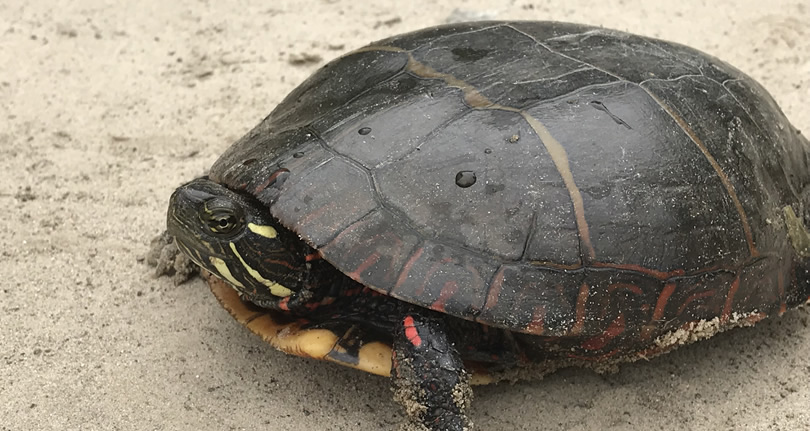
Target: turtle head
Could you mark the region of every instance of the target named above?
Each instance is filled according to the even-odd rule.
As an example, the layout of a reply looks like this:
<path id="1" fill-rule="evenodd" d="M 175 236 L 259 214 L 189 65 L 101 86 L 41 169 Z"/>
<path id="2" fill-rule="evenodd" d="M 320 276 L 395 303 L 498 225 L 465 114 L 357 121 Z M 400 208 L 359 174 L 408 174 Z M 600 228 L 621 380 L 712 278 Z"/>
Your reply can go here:
<path id="1" fill-rule="evenodd" d="M 303 288 L 306 280 L 307 256 L 313 252 L 296 234 L 285 228 L 269 214 L 267 207 L 251 197 L 233 191 L 204 177 L 194 180 L 178 188 L 171 197 L 167 217 L 168 233 L 174 237 L 179 249 L 197 264 L 229 283 L 239 292 L 248 296 L 250 300 L 259 304 L 270 304 L 292 295 Z"/>

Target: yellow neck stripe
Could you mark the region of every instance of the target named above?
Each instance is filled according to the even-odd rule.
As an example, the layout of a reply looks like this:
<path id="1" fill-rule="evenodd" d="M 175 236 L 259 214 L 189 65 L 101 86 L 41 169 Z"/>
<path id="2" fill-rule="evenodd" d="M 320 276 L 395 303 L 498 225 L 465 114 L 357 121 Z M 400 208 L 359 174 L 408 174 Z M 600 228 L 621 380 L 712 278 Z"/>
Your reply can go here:
<path id="1" fill-rule="evenodd" d="M 260 273 L 248 265 L 238 252 L 234 243 L 230 243 L 230 247 L 235 256 L 238 258 L 243 266 L 252 277 L 267 287 L 273 295 L 280 297 L 289 297 L 293 292 L 289 289 L 278 283 L 263 278 Z"/>
<path id="2" fill-rule="evenodd" d="M 216 269 L 219 274 L 230 283 L 234 286 L 244 288 L 244 285 L 235 278 L 233 276 L 228 267 L 226 262 L 219 258 L 211 256 L 209 259 Z"/>

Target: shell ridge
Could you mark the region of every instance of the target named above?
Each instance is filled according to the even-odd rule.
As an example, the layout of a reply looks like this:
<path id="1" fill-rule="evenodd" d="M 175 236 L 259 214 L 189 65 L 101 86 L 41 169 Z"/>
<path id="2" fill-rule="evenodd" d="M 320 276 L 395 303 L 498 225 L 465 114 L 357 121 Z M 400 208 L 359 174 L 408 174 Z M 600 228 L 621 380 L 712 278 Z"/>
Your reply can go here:
<path id="1" fill-rule="evenodd" d="M 554 54 L 581 64 L 604 73 L 615 78 L 620 81 L 633 82 L 616 74 L 580 59 L 576 58 L 553 49 L 548 45 L 540 41 L 533 36 L 511 25 L 506 25 L 507 27 L 524 36 L 532 40 L 536 45 L 536 47 L 540 47 Z"/>

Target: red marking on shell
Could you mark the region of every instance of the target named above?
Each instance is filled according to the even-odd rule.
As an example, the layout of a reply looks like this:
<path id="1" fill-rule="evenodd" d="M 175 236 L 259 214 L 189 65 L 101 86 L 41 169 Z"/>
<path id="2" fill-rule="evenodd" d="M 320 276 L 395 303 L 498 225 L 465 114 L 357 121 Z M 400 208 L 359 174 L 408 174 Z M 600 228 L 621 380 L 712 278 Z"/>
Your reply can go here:
<path id="1" fill-rule="evenodd" d="M 422 343 L 422 341 L 415 326 L 414 320 L 412 316 L 406 316 L 403 321 L 403 325 L 405 329 L 405 336 L 414 346 L 419 347 Z"/>
<path id="2" fill-rule="evenodd" d="M 668 302 L 676 287 L 675 282 L 670 282 L 665 284 L 664 288 L 658 298 L 650 321 L 649 323 L 642 326 L 640 334 L 640 338 L 645 341 L 650 339 L 658 325 L 657 324 L 663 317 Z"/>
<path id="3" fill-rule="evenodd" d="M 735 278 L 726 296 L 726 299 L 722 314 L 721 315 L 721 322 L 725 323 L 729 320 L 731 313 L 734 297 L 740 285 L 740 278 L 739 273 Z"/>
<path id="4" fill-rule="evenodd" d="M 337 203 L 329 203 L 319 208 L 310 211 L 304 216 L 299 218 L 295 223 L 297 227 L 306 226 L 312 224 L 319 218 L 325 214 L 334 211 Z M 331 226 L 331 228 L 335 230 L 341 226 Z"/>
<path id="5" fill-rule="evenodd" d="M 359 228 L 365 226 L 369 224 L 369 217 L 364 217 L 351 224 L 340 231 L 337 236 L 330 241 L 320 249 L 322 253 L 332 245 L 334 244 L 338 244 L 342 242 L 347 242 L 344 237 L 351 235 L 355 231 Z M 351 243 L 355 243 L 358 241 L 350 241 Z M 322 207 L 320 211 L 325 210 Z M 299 221 L 299 226 L 301 223 Z"/>
<path id="6" fill-rule="evenodd" d="M 484 307 L 484 309 L 489 309 L 493 307 L 497 304 L 499 295 L 503 285 L 504 277 L 504 267 L 501 267 L 496 274 L 492 281 Z"/>
<path id="7" fill-rule="evenodd" d="M 696 293 L 688 297 L 681 306 L 677 309 L 677 316 L 683 313 L 690 303 L 705 297 L 711 297 L 716 293 L 714 289 L 709 290 L 702 292 Z"/>
<path id="8" fill-rule="evenodd" d="M 277 179 L 280 174 L 287 172 L 289 172 L 289 170 L 285 168 L 281 168 L 272 173 L 267 179 L 254 189 L 253 194 L 258 195 L 259 194 Z"/>
<path id="9" fill-rule="evenodd" d="M 636 285 L 628 283 L 613 283 L 608 286 L 608 293 L 612 293 L 617 290 L 624 289 L 628 290 L 632 293 L 638 295 L 642 295 L 643 293 L 642 289 Z"/>
<path id="10" fill-rule="evenodd" d="M 626 325 L 625 319 L 623 314 L 619 313 L 617 317 L 613 320 L 606 330 L 600 335 L 592 338 L 582 343 L 582 347 L 587 350 L 600 350 L 606 346 L 612 339 L 624 332 Z"/>
<path id="11" fill-rule="evenodd" d="M 440 261 L 434 262 L 429 270 L 425 272 L 422 283 L 419 288 L 415 291 L 415 295 L 419 297 L 423 295 L 428 283 L 432 276 L 448 263 L 452 262 L 452 258 L 446 257 Z"/>
<path id="12" fill-rule="evenodd" d="M 285 311 L 289 311 L 288 303 L 290 299 L 290 297 L 288 296 L 279 301 L 278 305 L 280 309 Z"/>
<path id="13" fill-rule="evenodd" d="M 571 335 L 577 335 L 581 333 L 584 328 L 585 322 L 587 300 L 589 295 L 589 288 L 588 284 L 583 283 L 580 288 L 577 298 L 575 311 L 576 313 L 575 322 L 569 333 Z"/>
<path id="14" fill-rule="evenodd" d="M 444 286 L 440 292 L 439 298 L 435 302 L 431 304 L 431 308 L 437 311 L 444 312 L 447 300 L 453 296 L 458 290 L 458 284 L 454 281 L 449 281 L 444 284 Z"/>
<path id="15" fill-rule="evenodd" d="M 545 306 L 536 306 L 533 311 L 532 318 L 530 322 L 526 328 L 526 332 L 537 335 L 542 335 L 544 332 L 544 322 L 546 311 Z"/>
<path id="16" fill-rule="evenodd" d="M 346 274 L 346 275 L 359 282 L 362 282 L 362 273 L 367 269 L 373 265 L 379 260 L 380 256 L 378 252 L 374 252 L 369 256 L 353 271 Z"/>
<path id="17" fill-rule="evenodd" d="M 529 262 L 534 266 L 539 267 L 551 268 L 565 270 L 577 270 L 583 268 L 583 263 L 579 262 L 571 264 L 564 264 L 548 261 L 533 261 Z"/>
<path id="18" fill-rule="evenodd" d="M 410 271 L 415 263 L 419 258 L 424 251 L 424 247 L 420 247 L 415 251 L 405 264 L 402 269 L 398 277 L 393 290 L 397 289 L 404 283 L 407 278 Z"/>
<path id="19" fill-rule="evenodd" d="M 677 285 L 673 282 L 665 283 L 665 286 L 658 298 L 656 304 L 651 321 L 653 323 L 659 321 L 664 315 L 667 304 Z"/>
<path id="20" fill-rule="evenodd" d="M 679 269 L 667 272 L 644 267 L 640 265 L 632 264 L 618 264 L 603 262 L 592 262 L 593 267 L 611 268 L 613 269 L 628 270 L 642 273 L 660 280 L 665 280 L 677 276 L 682 276 L 686 274 L 685 270 Z"/>

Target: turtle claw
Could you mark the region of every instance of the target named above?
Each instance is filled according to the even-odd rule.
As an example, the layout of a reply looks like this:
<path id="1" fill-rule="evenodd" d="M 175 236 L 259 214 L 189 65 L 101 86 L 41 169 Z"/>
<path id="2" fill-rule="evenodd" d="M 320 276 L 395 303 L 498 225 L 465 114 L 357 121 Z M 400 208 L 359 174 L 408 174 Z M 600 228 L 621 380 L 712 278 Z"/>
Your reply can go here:
<path id="1" fill-rule="evenodd" d="M 411 310 L 400 322 L 397 326 L 394 338 L 394 348 L 391 374 L 395 399 L 403 405 L 411 423 L 404 429 L 412 431 L 470 431 L 473 425 L 466 414 L 473 396 L 469 381 L 469 374 L 466 370 L 458 352 L 448 338 L 446 324 L 442 316 L 435 316 L 424 310 Z"/>
<path id="2" fill-rule="evenodd" d="M 193 277 L 199 274 L 200 268 L 183 253 L 181 253 L 176 244 L 173 237 L 166 231 L 153 238 L 150 243 L 150 249 L 146 257 L 146 262 L 150 265 L 155 266 L 155 277 L 171 276 L 175 285 L 181 284 Z"/>

